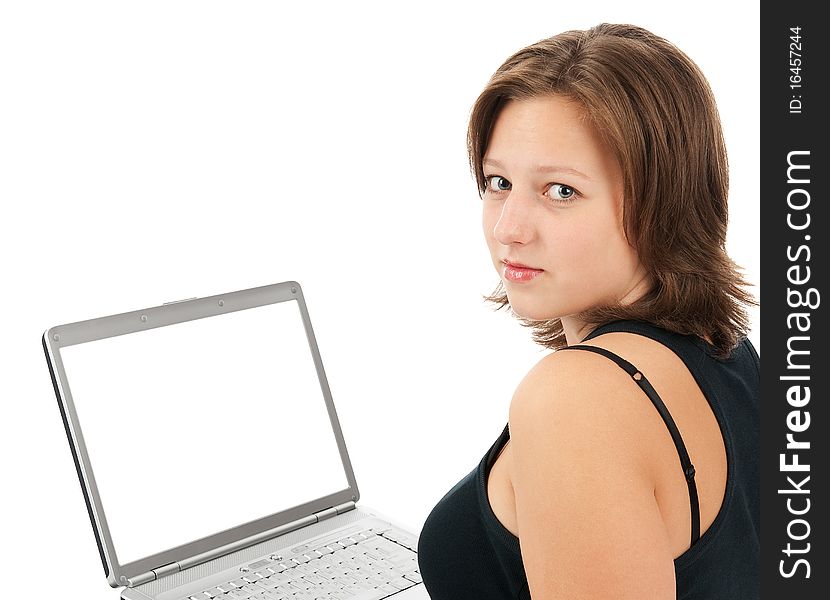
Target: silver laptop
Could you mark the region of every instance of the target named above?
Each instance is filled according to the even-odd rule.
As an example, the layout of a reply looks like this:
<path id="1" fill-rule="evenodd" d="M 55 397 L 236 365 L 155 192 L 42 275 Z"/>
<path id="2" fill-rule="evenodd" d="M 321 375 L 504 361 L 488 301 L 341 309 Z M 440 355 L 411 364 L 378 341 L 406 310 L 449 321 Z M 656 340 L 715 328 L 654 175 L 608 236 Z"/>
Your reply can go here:
<path id="1" fill-rule="evenodd" d="M 126 599 L 180 600 L 293 599 L 363 600 L 428 598 L 417 567 L 417 536 L 374 510 L 358 505 L 359 493 L 299 283 L 286 282 L 209 297 L 189 299 L 151 308 L 53 327 L 44 333 L 43 344 L 61 412 L 108 582 Z"/>

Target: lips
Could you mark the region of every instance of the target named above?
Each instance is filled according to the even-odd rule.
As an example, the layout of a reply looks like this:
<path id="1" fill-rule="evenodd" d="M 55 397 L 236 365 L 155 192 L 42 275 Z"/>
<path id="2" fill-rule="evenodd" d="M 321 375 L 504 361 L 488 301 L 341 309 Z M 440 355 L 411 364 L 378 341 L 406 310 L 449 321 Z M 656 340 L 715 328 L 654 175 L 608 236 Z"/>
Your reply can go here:
<path id="1" fill-rule="evenodd" d="M 533 268 L 523 264 L 506 260 L 503 260 L 504 267 L 503 274 L 505 280 L 519 283 L 532 281 L 534 279 L 544 272 L 542 269 Z"/>

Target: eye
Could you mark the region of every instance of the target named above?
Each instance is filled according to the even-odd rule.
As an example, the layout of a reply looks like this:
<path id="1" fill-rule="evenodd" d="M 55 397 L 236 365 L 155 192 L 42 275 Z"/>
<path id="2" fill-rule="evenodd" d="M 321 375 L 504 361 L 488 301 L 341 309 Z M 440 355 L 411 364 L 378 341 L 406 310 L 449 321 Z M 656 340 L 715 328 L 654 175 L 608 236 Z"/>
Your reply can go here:
<path id="1" fill-rule="evenodd" d="M 568 185 L 555 183 L 550 186 L 547 193 L 553 200 L 564 201 L 571 201 L 577 194 L 576 190 Z"/>
<path id="2" fill-rule="evenodd" d="M 501 176 L 495 175 L 485 176 L 485 186 L 487 190 L 491 190 L 495 192 L 509 191 L 512 186 L 509 180 Z"/>

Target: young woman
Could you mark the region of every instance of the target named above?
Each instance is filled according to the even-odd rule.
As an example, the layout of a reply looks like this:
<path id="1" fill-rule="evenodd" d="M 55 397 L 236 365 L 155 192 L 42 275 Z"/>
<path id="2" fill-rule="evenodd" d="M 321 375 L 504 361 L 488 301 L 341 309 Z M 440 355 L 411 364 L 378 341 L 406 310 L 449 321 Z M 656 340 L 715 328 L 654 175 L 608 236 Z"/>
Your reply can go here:
<path id="1" fill-rule="evenodd" d="M 443 497 L 426 520 L 418 545 L 423 580 L 433 600 L 528 598 L 535 600 L 614 599 L 741 599 L 758 597 L 759 517 L 759 361 L 748 339 L 745 306 L 753 301 L 737 268 L 725 252 L 728 168 L 717 109 L 708 84 L 694 63 L 674 46 L 640 27 L 603 24 L 586 31 L 569 31 L 519 51 L 498 69 L 472 108 L 468 139 L 470 161 L 482 197 L 484 232 L 501 284 L 490 299 L 511 309 L 552 352 L 530 370 L 511 400 L 508 425 L 477 467 Z"/>

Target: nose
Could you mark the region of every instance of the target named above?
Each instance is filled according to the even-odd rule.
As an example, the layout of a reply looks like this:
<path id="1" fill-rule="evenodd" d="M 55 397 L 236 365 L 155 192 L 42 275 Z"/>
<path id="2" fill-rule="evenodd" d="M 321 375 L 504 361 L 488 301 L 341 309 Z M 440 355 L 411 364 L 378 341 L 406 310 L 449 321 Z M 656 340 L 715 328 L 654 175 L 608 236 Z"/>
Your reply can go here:
<path id="1" fill-rule="evenodd" d="M 532 240 L 534 232 L 533 215 L 533 201 L 529 196 L 518 193 L 514 188 L 502 204 L 501 212 L 493 230 L 494 239 L 502 245 L 525 244 Z"/>

